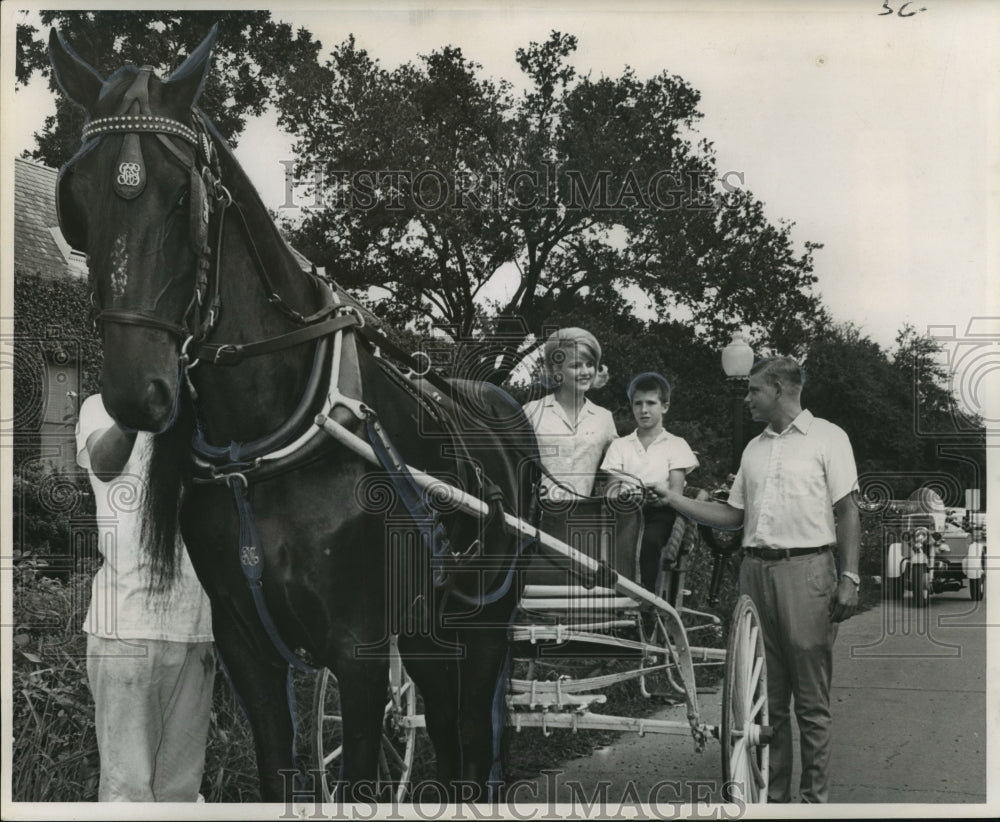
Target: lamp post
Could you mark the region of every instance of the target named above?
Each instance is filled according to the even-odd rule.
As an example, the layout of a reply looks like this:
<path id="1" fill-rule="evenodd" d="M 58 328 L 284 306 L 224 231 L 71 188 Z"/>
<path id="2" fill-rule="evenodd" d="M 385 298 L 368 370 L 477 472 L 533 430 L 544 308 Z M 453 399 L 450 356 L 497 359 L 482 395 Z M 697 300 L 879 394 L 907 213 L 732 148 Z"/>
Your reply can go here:
<path id="1" fill-rule="evenodd" d="M 722 366 L 727 378 L 731 398 L 732 418 L 732 441 L 731 472 L 734 476 L 739 469 L 743 444 L 744 400 L 747 382 L 754 360 L 754 354 L 741 331 L 735 331 L 731 340 L 721 353 Z M 713 607 L 718 605 L 722 579 L 727 559 L 738 549 L 742 541 L 742 530 L 719 536 L 706 526 L 699 526 L 699 530 L 712 550 L 713 566 L 709 590 L 708 602 Z M 731 480 L 726 483 L 722 496 L 715 495 L 721 501 L 727 499 Z"/>
<path id="2" fill-rule="evenodd" d="M 743 445 L 744 397 L 746 393 L 746 385 L 754 360 L 754 354 L 742 331 L 735 331 L 730 342 L 721 353 L 722 366 L 730 386 L 733 431 L 732 440 L 731 472 L 735 474 L 739 468 Z"/>

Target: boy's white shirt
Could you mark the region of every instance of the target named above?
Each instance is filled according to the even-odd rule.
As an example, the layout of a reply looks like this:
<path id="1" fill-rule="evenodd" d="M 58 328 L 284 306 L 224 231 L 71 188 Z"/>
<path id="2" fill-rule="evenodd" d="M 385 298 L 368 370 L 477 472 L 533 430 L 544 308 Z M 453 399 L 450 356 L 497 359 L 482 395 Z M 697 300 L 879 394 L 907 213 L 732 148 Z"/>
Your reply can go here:
<path id="1" fill-rule="evenodd" d="M 601 470 L 621 472 L 636 477 L 646 485 L 661 482 L 668 482 L 670 471 L 681 469 L 687 474 L 699 465 L 698 459 L 683 438 L 662 430 L 648 446 L 644 446 L 640 441 L 637 428 L 631 434 L 615 439 L 610 445 L 601 466 Z"/>

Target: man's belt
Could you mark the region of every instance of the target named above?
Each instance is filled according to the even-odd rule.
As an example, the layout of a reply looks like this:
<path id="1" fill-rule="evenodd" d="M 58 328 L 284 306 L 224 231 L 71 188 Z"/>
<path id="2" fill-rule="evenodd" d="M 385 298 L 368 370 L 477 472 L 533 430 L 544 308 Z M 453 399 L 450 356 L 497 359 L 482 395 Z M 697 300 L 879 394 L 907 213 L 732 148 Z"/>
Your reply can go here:
<path id="1" fill-rule="evenodd" d="M 744 552 L 748 556 L 765 560 L 774 560 L 789 559 L 793 557 L 822 553 L 829 549 L 829 544 L 824 546 L 812 547 L 791 548 L 785 549 L 757 546 L 749 546 L 744 548 Z"/>

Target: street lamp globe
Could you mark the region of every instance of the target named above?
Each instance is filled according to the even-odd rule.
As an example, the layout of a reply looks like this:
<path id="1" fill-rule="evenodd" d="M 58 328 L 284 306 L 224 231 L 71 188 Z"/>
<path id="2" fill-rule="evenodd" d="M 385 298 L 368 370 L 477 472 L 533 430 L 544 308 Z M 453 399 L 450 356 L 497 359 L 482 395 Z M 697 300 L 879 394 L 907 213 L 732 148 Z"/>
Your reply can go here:
<path id="1" fill-rule="evenodd" d="M 727 378 L 744 378 L 748 377 L 754 361 L 754 352 L 747 342 L 742 331 L 735 331 L 730 342 L 722 351 L 722 366 Z"/>

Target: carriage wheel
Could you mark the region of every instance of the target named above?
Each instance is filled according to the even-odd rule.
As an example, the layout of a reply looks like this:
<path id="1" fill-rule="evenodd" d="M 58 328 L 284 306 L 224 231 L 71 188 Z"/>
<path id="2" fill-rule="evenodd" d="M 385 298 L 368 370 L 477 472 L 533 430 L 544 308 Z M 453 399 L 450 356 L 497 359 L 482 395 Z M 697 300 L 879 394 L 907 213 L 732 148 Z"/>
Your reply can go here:
<path id="1" fill-rule="evenodd" d="M 379 802 L 388 802 L 393 795 L 397 801 L 404 801 L 408 791 L 413 765 L 416 738 L 415 718 L 417 705 L 415 685 L 403 668 L 397 655 L 390 662 L 390 682 L 383 721 L 376 790 Z M 336 783 L 340 775 L 342 756 L 343 724 L 337 679 L 330 671 L 324 669 L 320 675 L 314 695 L 315 738 L 314 743 L 316 767 L 320 770 L 324 802 L 335 801 Z"/>
<path id="2" fill-rule="evenodd" d="M 747 803 L 766 803 L 769 771 L 769 739 L 766 665 L 762 632 L 757 610 L 748 596 L 742 595 L 737 603 L 732 622 L 725 667 L 722 709 L 722 743 L 723 795 L 726 800 Z"/>

